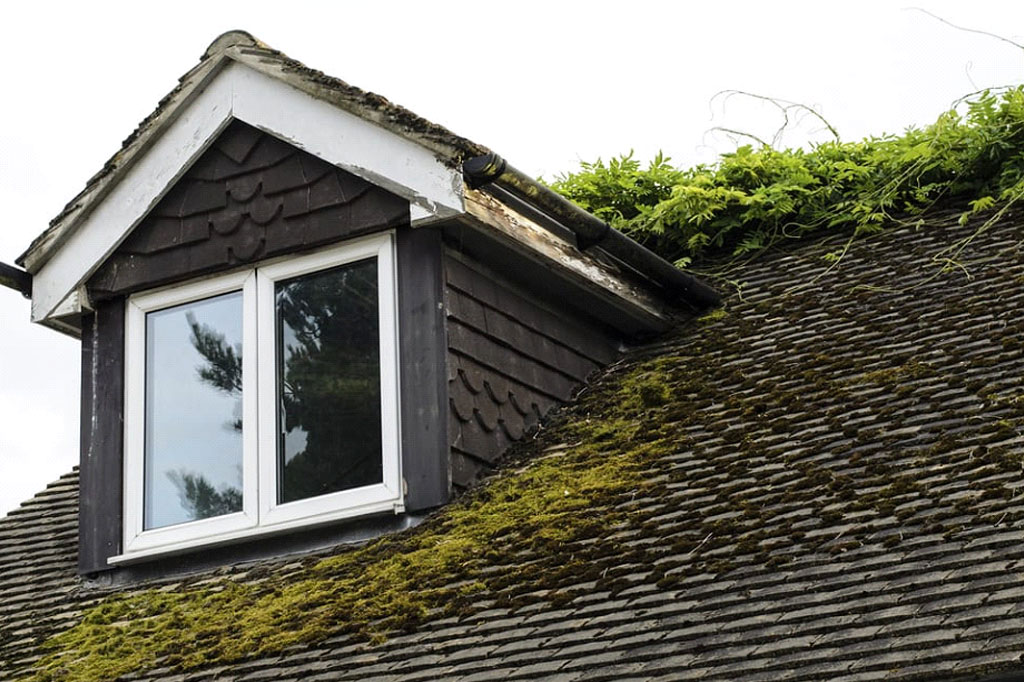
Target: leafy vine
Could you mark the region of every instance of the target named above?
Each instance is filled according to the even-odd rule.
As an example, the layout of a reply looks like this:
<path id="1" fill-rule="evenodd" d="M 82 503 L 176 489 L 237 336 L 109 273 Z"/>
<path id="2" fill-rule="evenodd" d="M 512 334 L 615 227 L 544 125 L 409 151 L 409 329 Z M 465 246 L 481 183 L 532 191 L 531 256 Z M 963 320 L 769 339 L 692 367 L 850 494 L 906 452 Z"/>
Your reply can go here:
<path id="1" fill-rule="evenodd" d="M 854 238 L 917 222 L 932 208 L 961 209 L 963 221 L 978 211 L 995 211 L 999 216 L 1024 195 L 1024 86 L 977 93 L 943 114 L 931 125 L 854 142 L 831 140 L 806 149 L 778 149 L 769 144 L 744 145 L 713 163 L 682 170 L 660 154 L 644 167 L 630 154 L 583 164 L 578 172 L 557 176 L 552 188 L 681 267 L 730 257 L 734 263 L 783 241 L 827 230 L 840 230 Z M 936 260 L 948 266 L 964 245 L 958 243 Z M 833 262 L 840 260 L 847 246 L 825 256 Z"/>

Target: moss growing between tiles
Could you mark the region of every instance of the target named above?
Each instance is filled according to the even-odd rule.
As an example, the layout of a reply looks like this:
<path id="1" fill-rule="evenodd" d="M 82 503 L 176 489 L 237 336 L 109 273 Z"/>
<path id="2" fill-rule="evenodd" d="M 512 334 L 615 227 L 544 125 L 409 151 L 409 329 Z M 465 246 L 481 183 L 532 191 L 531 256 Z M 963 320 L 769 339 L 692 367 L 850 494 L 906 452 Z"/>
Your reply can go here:
<path id="1" fill-rule="evenodd" d="M 636 488 L 640 463 L 649 457 L 653 444 L 632 438 L 639 424 L 639 407 L 626 406 L 621 412 L 553 430 L 546 442 L 573 444 L 548 448 L 543 456 L 504 472 L 415 530 L 343 552 L 290 572 L 270 576 L 257 584 L 220 578 L 165 591 L 157 587 L 111 597 L 86 611 L 77 625 L 42 645 L 44 657 L 33 680 L 72 679 L 83 682 L 105 680 L 160 665 L 186 669 L 276 652 L 292 645 L 313 642 L 343 632 L 365 640 L 381 640 L 393 631 L 413 628 L 431 614 L 461 615 L 487 601 L 493 604 L 524 604 L 536 599 L 563 600 L 571 596 L 558 590 L 615 551 L 608 534 L 623 520 L 613 501 Z M 571 542 L 595 538 L 586 551 L 567 558 L 557 550 Z M 649 377 L 643 381 L 652 396 L 663 396 L 666 388 L 654 387 Z M 510 560 L 507 571 L 484 570 Z M 645 377 L 644 367 L 633 373 Z"/>
<path id="2" fill-rule="evenodd" d="M 684 328 L 678 340 L 634 354 L 632 363 L 610 368 L 524 450 L 530 458 L 512 458 L 501 473 L 413 530 L 315 561 L 256 568 L 247 576 L 219 577 L 114 596 L 86 610 L 78 624 L 44 644 L 36 681 L 64 679 L 97 681 L 161 666 L 191 669 L 266 655 L 343 634 L 373 645 L 444 616 L 466 617 L 491 607 L 514 608 L 540 602 L 558 608 L 582 594 L 616 593 L 639 584 L 671 591 L 739 568 L 772 571 L 798 560 L 827 561 L 871 542 L 896 552 L 905 538 L 956 536 L 963 524 L 1019 522 L 1005 515 L 1003 502 L 1020 476 L 1024 402 L 1015 390 L 970 387 L 909 357 L 888 357 L 882 367 L 852 361 L 859 349 L 837 348 L 834 355 L 815 355 L 815 373 L 797 358 L 780 360 L 770 373 L 727 358 L 753 358 L 765 348 L 763 333 L 746 317 L 758 308 L 747 306 Z M 937 385 L 999 410 L 988 429 L 974 430 L 965 441 L 952 434 L 884 435 L 878 425 L 902 429 L 901 414 L 918 399 L 893 388 L 913 381 Z M 933 470 L 977 472 L 976 497 L 953 499 Z M 879 389 L 891 399 L 875 401 L 861 424 L 849 421 L 849 394 Z M 807 449 L 801 441 L 802 415 L 813 415 L 826 437 Z M 798 321 L 808 310 L 788 311 Z"/>

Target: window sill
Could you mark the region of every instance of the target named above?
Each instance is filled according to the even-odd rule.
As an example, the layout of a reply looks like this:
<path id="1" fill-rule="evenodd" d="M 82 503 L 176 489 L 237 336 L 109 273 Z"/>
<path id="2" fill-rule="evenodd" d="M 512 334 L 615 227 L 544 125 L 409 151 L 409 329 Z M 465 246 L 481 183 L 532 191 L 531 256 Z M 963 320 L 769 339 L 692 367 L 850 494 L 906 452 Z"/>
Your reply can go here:
<path id="1" fill-rule="evenodd" d="M 404 505 L 399 501 L 390 500 L 344 509 L 309 517 L 267 525 L 226 532 L 202 537 L 133 550 L 108 558 L 107 563 L 112 566 L 130 565 L 156 558 L 178 555 L 201 549 L 213 549 L 254 539 L 269 537 L 283 533 L 300 529 L 310 529 L 340 520 L 357 518 L 387 512 L 397 515 L 404 512 Z"/>

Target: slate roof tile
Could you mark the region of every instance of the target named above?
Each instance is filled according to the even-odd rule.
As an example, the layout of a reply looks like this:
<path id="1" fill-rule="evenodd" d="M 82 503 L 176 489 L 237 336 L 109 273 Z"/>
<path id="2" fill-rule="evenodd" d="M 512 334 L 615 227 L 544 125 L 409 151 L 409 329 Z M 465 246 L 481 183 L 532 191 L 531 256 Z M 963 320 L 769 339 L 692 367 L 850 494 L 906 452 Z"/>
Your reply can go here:
<path id="1" fill-rule="evenodd" d="M 639 468 L 643 485 L 621 499 L 595 503 L 595 515 L 612 510 L 625 516 L 589 542 L 613 542 L 618 550 L 601 559 L 599 576 L 567 576 L 556 587 L 516 584 L 513 568 L 542 565 L 538 549 L 522 546 L 478 574 L 510 577 L 522 602 L 484 591 L 463 615 L 427 618 L 410 632 L 391 632 L 383 642 L 361 642 L 342 632 L 251 660 L 180 672 L 173 668 L 137 672 L 135 680 L 455 680 L 528 679 L 573 680 L 944 679 L 1020 668 L 1024 639 L 1024 472 L 1021 467 L 1024 382 L 1024 288 L 1018 217 L 1011 216 L 978 236 L 964 263 L 973 277 L 929 271 L 928 255 L 973 229 L 941 215 L 927 231 L 901 229 L 856 243 L 838 269 L 802 288 L 822 271 L 829 240 L 796 244 L 745 266 L 743 296 L 731 299 L 725 315 L 693 323 L 629 356 L 592 387 L 615 395 L 616 380 L 653 361 L 671 384 L 672 399 L 648 412 L 651 426 L 674 445 Z M 75 576 L 77 477 L 72 472 L 0 523 L 0 680 L 25 678 L 48 636 L 76 625 L 85 611 L 119 590 L 83 582 Z M 177 593 L 203 583 L 263 584 L 273 576 L 300 576 L 306 563 L 285 559 L 130 588 L 132 594 L 151 587 Z M 995 245 L 1016 249 L 996 254 Z"/>

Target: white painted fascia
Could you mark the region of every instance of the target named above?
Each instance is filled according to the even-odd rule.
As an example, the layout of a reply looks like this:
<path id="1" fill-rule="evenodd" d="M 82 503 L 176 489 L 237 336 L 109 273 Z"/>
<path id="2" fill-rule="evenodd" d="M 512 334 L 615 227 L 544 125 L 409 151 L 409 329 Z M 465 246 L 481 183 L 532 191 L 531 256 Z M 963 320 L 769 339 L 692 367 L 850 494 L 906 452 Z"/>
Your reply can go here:
<path id="1" fill-rule="evenodd" d="M 53 311 L 52 317 L 65 317 L 81 313 L 82 311 L 91 309 L 91 305 L 88 299 L 88 295 L 84 286 L 80 286 L 70 293 Z"/>
<path id="2" fill-rule="evenodd" d="M 115 154 L 106 164 L 112 169 L 101 171 L 97 178 L 91 179 L 84 190 L 70 202 L 68 206 L 43 234 L 37 238 L 18 262 L 33 274 L 39 272 L 52 255 L 63 246 L 69 235 L 73 234 L 95 207 L 99 206 L 110 192 L 138 159 L 144 158 L 154 141 L 159 139 L 163 132 L 208 84 L 224 64 L 231 61 L 223 54 L 217 54 L 204 60 L 179 80 L 180 84 L 168 97 L 151 117 L 141 124 L 133 141 Z"/>
<path id="3" fill-rule="evenodd" d="M 461 172 L 443 163 L 426 147 L 240 63 L 229 61 L 188 104 L 184 105 L 149 147 L 116 181 L 104 197 L 78 223 L 66 226 L 67 238 L 33 274 L 32 321 L 41 322 L 54 318 L 59 307 L 63 316 L 71 312 L 61 305 L 106 259 L 205 150 L 232 119 L 241 120 L 410 201 L 413 225 L 464 213 Z"/>
<path id="4" fill-rule="evenodd" d="M 230 120 L 232 85 L 222 71 L 165 130 L 122 176 L 106 195 L 78 224 L 67 226 L 68 237 L 33 276 L 32 320 L 39 323 L 55 315 L 55 310 L 66 297 L 87 279 L 144 217 Z"/>
<path id="5" fill-rule="evenodd" d="M 272 77 L 235 63 L 225 73 L 235 81 L 233 116 L 405 199 L 439 219 L 463 213 L 462 193 L 463 181 L 461 172 L 442 163 L 431 150 L 362 118 L 314 97 Z"/>

